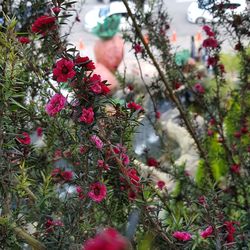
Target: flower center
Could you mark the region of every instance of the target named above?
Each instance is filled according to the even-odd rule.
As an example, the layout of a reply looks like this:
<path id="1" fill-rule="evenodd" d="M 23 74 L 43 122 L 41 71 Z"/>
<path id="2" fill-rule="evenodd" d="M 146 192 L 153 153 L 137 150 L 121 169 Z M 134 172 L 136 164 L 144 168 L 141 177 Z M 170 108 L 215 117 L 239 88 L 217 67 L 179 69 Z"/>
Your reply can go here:
<path id="1" fill-rule="evenodd" d="M 96 187 L 95 189 L 94 187 L 94 193 L 95 195 L 99 195 L 100 193 L 100 189 Z"/>
<path id="2" fill-rule="evenodd" d="M 67 74 L 69 71 L 67 67 L 65 66 L 63 66 L 62 71 L 63 74 Z"/>

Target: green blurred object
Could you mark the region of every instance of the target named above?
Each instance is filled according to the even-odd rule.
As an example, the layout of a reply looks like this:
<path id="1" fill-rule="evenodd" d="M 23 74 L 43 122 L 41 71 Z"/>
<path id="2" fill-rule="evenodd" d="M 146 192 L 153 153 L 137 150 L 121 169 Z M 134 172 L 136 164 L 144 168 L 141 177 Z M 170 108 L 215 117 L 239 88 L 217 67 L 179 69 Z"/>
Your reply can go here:
<path id="1" fill-rule="evenodd" d="M 186 49 L 184 50 L 183 50 L 179 52 L 178 51 L 175 55 L 175 61 L 178 66 L 182 66 L 186 64 L 187 63 L 189 58 L 190 58 L 190 51 Z"/>
<path id="2" fill-rule="evenodd" d="M 109 39 L 116 35 L 116 34 L 119 30 L 120 21 L 121 19 L 121 15 L 112 15 L 112 16 L 105 18 L 103 24 L 99 23 L 98 23 L 96 27 L 93 28 L 92 33 L 96 35 L 100 38 L 106 40 L 104 39 Z"/>

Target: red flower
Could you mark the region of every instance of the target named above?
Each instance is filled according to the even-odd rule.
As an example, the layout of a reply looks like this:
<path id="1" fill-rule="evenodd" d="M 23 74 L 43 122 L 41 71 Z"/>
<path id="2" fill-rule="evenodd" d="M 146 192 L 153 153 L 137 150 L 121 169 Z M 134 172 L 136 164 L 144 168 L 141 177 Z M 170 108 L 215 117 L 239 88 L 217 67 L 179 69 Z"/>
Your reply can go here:
<path id="1" fill-rule="evenodd" d="M 248 128 L 245 126 L 241 128 L 241 133 L 246 134 L 248 133 Z"/>
<path id="2" fill-rule="evenodd" d="M 161 115 L 162 114 L 158 111 L 155 112 L 155 117 L 156 119 L 160 119 Z"/>
<path id="3" fill-rule="evenodd" d="M 206 204 L 206 197 L 203 195 L 198 198 L 198 202 L 202 205 Z"/>
<path id="4" fill-rule="evenodd" d="M 92 92 L 96 94 L 106 94 L 110 92 L 110 90 L 107 85 L 102 82 L 101 80 L 101 76 L 96 74 L 94 74 L 94 75 L 90 77 L 89 82 L 90 87 L 89 87 Z"/>
<path id="5" fill-rule="evenodd" d="M 136 102 L 131 102 L 127 104 L 127 107 L 132 110 L 136 111 L 137 110 L 143 111 L 142 105 L 141 107 L 140 105 L 135 103 Z"/>
<path id="6" fill-rule="evenodd" d="M 211 36 L 209 37 L 216 35 L 214 33 L 208 25 L 204 25 L 206 26 L 203 26 L 203 29 L 207 35 L 207 36 Z"/>
<path id="7" fill-rule="evenodd" d="M 236 230 L 234 226 L 234 224 L 239 224 L 236 222 L 230 221 L 226 221 L 224 224 L 224 225 L 226 228 L 227 234 L 228 232 L 226 240 L 229 244 L 230 243 L 234 241 L 234 234 Z"/>
<path id="8" fill-rule="evenodd" d="M 77 186 L 76 188 L 76 192 L 78 193 L 79 200 L 80 198 L 81 200 L 85 197 L 81 187 L 79 186 Z"/>
<path id="9" fill-rule="evenodd" d="M 175 82 L 174 85 L 174 89 L 177 90 L 183 85 L 179 82 Z"/>
<path id="10" fill-rule="evenodd" d="M 127 249 L 127 242 L 125 238 L 118 233 L 115 229 L 111 228 L 107 228 L 93 238 L 87 240 L 84 244 L 82 250 L 123 250 Z"/>
<path id="11" fill-rule="evenodd" d="M 73 177 L 73 172 L 71 171 L 63 171 L 61 174 L 62 178 L 66 181 L 71 181 Z"/>
<path id="12" fill-rule="evenodd" d="M 205 93 L 205 89 L 204 88 L 200 83 L 196 83 L 194 86 L 195 91 L 200 94 L 204 94 Z"/>
<path id="13" fill-rule="evenodd" d="M 124 165 L 129 165 L 130 161 L 129 156 L 127 154 L 123 153 L 122 152 L 121 157 L 122 161 Z"/>
<path id="14" fill-rule="evenodd" d="M 61 9 L 60 7 L 53 7 L 52 10 L 56 16 L 57 15 L 60 13 Z"/>
<path id="15" fill-rule="evenodd" d="M 240 138 L 241 136 L 241 131 L 236 131 L 234 134 L 235 139 L 236 138 Z"/>
<path id="16" fill-rule="evenodd" d="M 83 67 L 87 70 L 91 71 L 95 69 L 95 66 L 93 61 L 88 58 L 90 57 L 85 57 L 77 56 L 75 60 L 75 64 L 79 66 Z"/>
<path id="17" fill-rule="evenodd" d="M 51 177 L 56 177 L 61 174 L 61 169 L 60 168 L 57 168 L 53 169 L 51 173 Z"/>
<path id="18" fill-rule="evenodd" d="M 132 201 L 135 200 L 137 195 L 136 192 L 135 192 L 131 189 L 129 189 L 128 194 L 129 201 L 130 200 Z"/>
<path id="19" fill-rule="evenodd" d="M 29 38 L 28 37 L 20 36 L 22 37 L 18 37 L 18 41 L 23 44 L 27 44 L 31 42 Z"/>
<path id="20" fill-rule="evenodd" d="M 54 95 L 46 106 L 45 109 L 48 115 L 53 117 L 59 112 L 63 109 L 66 103 L 66 98 L 62 95 L 57 93 L 57 94 Z"/>
<path id="21" fill-rule="evenodd" d="M 215 66 L 218 62 L 218 57 L 214 56 L 216 57 L 209 57 L 207 60 L 207 65 L 210 66 Z"/>
<path id="22" fill-rule="evenodd" d="M 216 48 L 218 47 L 218 43 L 216 39 L 212 37 L 210 37 L 206 39 L 203 41 L 203 47 L 208 48 L 208 47 L 212 48 Z"/>
<path id="23" fill-rule="evenodd" d="M 90 192 L 88 192 L 88 196 L 94 201 L 96 202 L 100 202 L 106 197 L 107 191 L 106 186 L 103 184 L 99 182 L 95 182 L 97 183 L 92 183 L 90 186 Z"/>
<path id="24" fill-rule="evenodd" d="M 103 148 L 103 143 L 101 139 L 96 135 L 92 135 L 90 138 L 90 140 L 94 145 L 95 143 L 96 148 L 100 150 Z"/>
<path id="25" fill-rule="evenodd" d="M 208 129 L 207 134 L 209 136 L 213 136 L 214 132 L 212 131 L 214 130 Z"/>
<path id="26" fill-rule="evenodd" d="M 150 166 L 154 167 L 158 167 L 159 163 L 158 162 L 155 158 L 151 157 L 150 156 L 147 160 L 147 165 Z"/>
<path id="27" fill-rule="evenodd" d="M 62 221 L 58 220 L 48 219 L 45 224 L 46 230 L 48 232 L 53 232 L 56 226 L 57 227 L 63 227 L 64 225 Z"/>
<path id="28" fill-rule="evenodd" d="M 140 184 L 140 177 L 136 174 L 138 174 L 136 170 L 137 169 L 132 168 L 129 168 L 127 171 L 127 176 L 128 176 L 131 183 L 132 184 L 137 188 L 139 188 Z"/>
<path id="29" fill-rule="evenodd" d="M 205 229 L 205 230 L 200 233 L 200 236 L 205 239 L 211 235 L 212 235 L 213 231 L 213 227 L 211 226 L 209 226 L 209 227 Z"/>
<path id="30" fill-rule="evenodd" d="M 48 31 L 55 30 L 56 28 L 56 18 L 52 16 L 44 15 L 42 16 L 37 18 L 33 24 L 32 23 L 31 31 L 34 33 L 40 34 L 44 36 L 45 36 Z"/>
<path id="31" fill-rule="evenodd" d="M 191 234 L 187 232 L 183 232 L 177 231 L 173 233 L 173 237 L 181 241 L 187 241 L 191 239 Z"/>
<path id="32" fill-rule="evenodd" d="M 38 137 L 41 137 L 43 133 L 43 129 L 40 127 L 39 126 L 36 130 L 36 133 Z"/>
<path id="33" fill-rule="evenodd" d="M 160 180 L 160 181 L 157 182 L 157 185 L 160 190 L 162 190 L 165 186 L 165 182 Z"/>
<path id="34" fill-rule="evenodd" d="M 233 173 L 238 174 L 240 173 L 240 165 L 238 164 L 233 164 L 230 168 Z"/>
<path id="35" fill-rule="evenodd" d="M 98 167 L 99 167 L 105 170 L 109 170 L 110 168 L 108 164 L 106 164 L 103 160 L 99 160 L 97 161 Z"/>
<path id="36" fill-rule="evenodd" d="M 91 107 L 87 109 L 83 108 L 82 110 L 82 114 L 80 118 L 79 117 L 79 121 L 83 122 L 87 124 L 89 124 L 93 123 L 94 119 L 94 115 L 93 108 Z"/>
<path id="37" fill-rule="evenodd" d="M 143 51 L 143 49 L 141 45 L 139 44 L 141 43 L 136 43 L 133 48 L 134 48 L 135 54 L 142 53 Z"/>
<path id="38" fill-rule="evenodd" d="M 22 135 L 21 139 L 20 137 L 16 137 L 16 138 L 21 144 L 25 145 L 29 145 L 31 143 L 31 139 L 28 133 L 27 132 L 23 132 Z"/>
<path id="39" fill-rule="evenodd" d="M 55 78 L 57 82 L 65 82 L 69 79 L 72 79 L 75 75 L 76 73 L 73 68 L 74 68 L 74 63 L 70 60 L 62 58 L 58 62 L 57 60 L 56 66 L 53 70 L 53 74 L 54 80 Z"/>

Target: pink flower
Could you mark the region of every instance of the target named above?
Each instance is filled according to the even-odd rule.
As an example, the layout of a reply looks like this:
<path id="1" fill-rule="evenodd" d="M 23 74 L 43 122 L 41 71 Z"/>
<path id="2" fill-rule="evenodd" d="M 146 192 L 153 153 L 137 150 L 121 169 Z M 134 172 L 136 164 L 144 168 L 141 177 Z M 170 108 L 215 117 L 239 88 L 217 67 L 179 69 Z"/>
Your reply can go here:
<path id="1" fill-rule="evenodd" d="M 21 138 L 20 137 L 16 137 L 16 138 L 19 142 L 20 143 L 24 145 L 29 145 L 31 143 L 31 139 L 28 133 L 27 132 L 23 132 Z"/>
<path id="2" fill-rule="evenodd" d="M 56 18 L 52 16 L 44 15 L 39 17 L 38 17 L 32 25 L 31 30 L 33 33 L 42 34 L 40 35 L 45 36 L 48 31 L 51 31 L 56 29 Z"/>
<path id="3" fill-rule="evenodd" d="M 211 235 L 212 235 L 213 231 L 213 227 L 211 226 L 208 227 L 203 231 L 200 233 L 200 236 L 205 239 Z"/>
<path id="4" fill-rule="evenodd" d="M 139 110 L 143 111 L 143 109 L 141 105 L 135 103 L 135 102 L 131 102 L 127 104 L 127 107 L 132 110 L 137 111 L 135 110 Z"/>
<path id="5" fill-rule="evenodd" d="M 66 103 L 66 98 L 62 95 L 58 93 L 54 95 L 46 106 L 45 109 L 48 115 L 53 117 L 59 112 L 63 109 Z"/>
<path id="6" fill-rule="evenodd" d="M 18 37 L 18 41 L 23 44 L 27 44 L 31 42 L 29 38 L 28 37 L 20 36 L 22 37 Z"/>
<path id="7" fill-rule="evenodd" d="M 147 160 L 147 165 L 151 167 L 158 167 L 159 165 L 158 161 L 154 158 L 153 157 L 149 157 Z"/>
<path id="8" fill-rule="evenodd" d="M 97 234 L 94 238 L 88 239 L 84 244 L 82 250 L 126 250 L 128 245 L 126 239 L 118 233 L 115 229 L 111 228 L 106 228 L 108 229 L 104 229 L 101 233 Z"/>
<path id="9" fill-rule="evenodd" d="M 207 48 L 211 47 L 209 48 L 216 48 L 218 47 L 218 43 L 216 39 L 212 37 L 210 37 L 204 40 L 202 46 L 203 44 L 203 47 Z"/>
<path id="10" fill-rule="evenodd" d="M 200 83 L 196 83 L 194 86 L 195 91 L 200 94 L 204 94 L 205 93 L 205 89 L 204 88 Z"/>
<path id="11" fill-rule="evenodd" d="M 159 188 L 161 191 L 165 186 L 165 182 L 160 180 L 157 182 L 158 189 Z"/>
<path id="12" fill-rule="evenodd" d="M 58 61 L 57 60 L 56 66 L 53 70 L 53 74 L 54 80 L 55 78 L 57 82 L 65 82 L 69 79 L 72 79 L 75 75 L 76 73 L 73 68 L 74 68 L 74 64 L 71 60 L 63 58 Z"/>
<path id="13" fill-rule="evenodd" d="M 209 136 L 213 136 L 214 132 L 212 131 L 214 130 L 208 129 L 207 134 Z"/>
<path id="14" fill-rule="evenodd" d="M 84 67 L 86 70 L 91 71 L 95 69 L 95 66 L 93 61 L 88 58 L 90 57 L 85 57 L 77 56 L 75 60 L 75 64 L 78 66 Z"/>
<path id="15" fill-rule="evenodd" d="M 36 133 L 38 137 L 41 137 L 43 133 L 43 129 L 40 127 L 39 126 L 36 130 Z"/>
<path id="16" fill-rule="evenodd" d="M 90 186 L 90 192 L 89 190 L 88 195 L 93 201 L 97 202 L 100 202 L 105 198 L 107 193 L 107 189 L 105 185 L 103 183 L 97 182 L 96 183 L 92 183 Z"/>
<path id="17" fill-rule="evenodd" d="M 181 241 L 187 241 L 191 239 L 191 234 L 187 232 L 185 232 L 177 231 L 173 233 L 173 237 Z"/>
<path id="18" fill-rule="evenodd" d="M 89 124 L 93 123 L 94 119 L 94 115 L 93 108 L 92 107 L 85 109 L 84 107 L 82 110 L 82 114 L 80 118 L 79 117 L 79 121 L 83 122 L 87 124 Z"/>
<path id="19" fill-rule="evenodd" d="M 62 178 L 66 181 L 71 181 L 73 177 L 73 172 L 71 171 L 63 171 L 61 174 Z"/>
<path id="20" fill-rule="evenodd" d="M 94 145 L 95 143 L 96 148 L 100 150 L 103 148 L 103 143 L 101 139 L 96 135 L 92 135 L 90 138 L 90 140 Z"/>

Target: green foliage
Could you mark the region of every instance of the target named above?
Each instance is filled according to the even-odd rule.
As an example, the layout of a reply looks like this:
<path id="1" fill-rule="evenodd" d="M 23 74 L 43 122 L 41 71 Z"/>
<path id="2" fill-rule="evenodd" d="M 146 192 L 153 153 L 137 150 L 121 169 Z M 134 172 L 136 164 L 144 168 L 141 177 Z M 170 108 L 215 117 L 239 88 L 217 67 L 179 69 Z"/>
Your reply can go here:
<path id="1" fill-rule="evenodd" d="M 220 142 L 218 142 L 218 138 L 217 135 L 212 136 L 214 137 L 208 138 L 208 144 L 207 142 L 208 147 L 208 151 L 211 167 L 212 173 L 214 178 L 216 182 L 220 182 L 227 172 L 229 167 L 227 161 L 225 151 Z"/>

